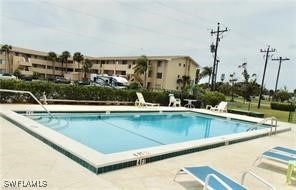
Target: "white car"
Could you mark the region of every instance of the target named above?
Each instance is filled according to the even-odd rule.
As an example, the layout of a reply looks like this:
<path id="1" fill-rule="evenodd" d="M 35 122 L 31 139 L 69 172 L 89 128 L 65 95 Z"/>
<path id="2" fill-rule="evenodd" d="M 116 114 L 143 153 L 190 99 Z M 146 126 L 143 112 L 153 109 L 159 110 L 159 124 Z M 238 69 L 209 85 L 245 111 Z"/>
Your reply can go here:
<path id="1" fill-rule="evenodd" d="M 0 79 L 16 79 L 16 76 L 13 75 L 8 73 L 2 73 L 4 74 L 0 74 Z"/>

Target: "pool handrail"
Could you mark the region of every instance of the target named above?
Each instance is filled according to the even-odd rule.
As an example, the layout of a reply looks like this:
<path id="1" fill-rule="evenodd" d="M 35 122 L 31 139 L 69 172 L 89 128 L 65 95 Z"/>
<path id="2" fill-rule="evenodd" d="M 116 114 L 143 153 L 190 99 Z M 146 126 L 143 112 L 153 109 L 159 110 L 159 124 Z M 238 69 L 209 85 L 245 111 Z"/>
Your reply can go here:
<path id="1" fill-rule="evenodd" d="M 37 96 L 35 96 L 29 91 L 14 90 L 6 89 L 0 89 L 0 92 L 6 92 L 17 93 L 28 94 L 32 97 L 33 97 L 34 100 L 46 111 L 51 118 L 54 118 L 50 111 L 47 109 L 45 107 L 36 97 Z"/>
<path id="2" fill-rule="evenodd" d="M 255 125 L 248 128 L 247 131 L 251 131 L 252 130 L 257 129 L 262 125 L 264 125 L 267 121 L 271 121 L 270 128 L 269 136 L 270 135 L 272 135 L 273 131 L 272 129 L 274 128 L 274 134 L 278 133 L 277 132 L 277 127 L 278 123 L 277 125 L 278 121 L 277 118 L 272 116 L 273 117 L 268 117 L 263 119 L 255 124 Z"/>

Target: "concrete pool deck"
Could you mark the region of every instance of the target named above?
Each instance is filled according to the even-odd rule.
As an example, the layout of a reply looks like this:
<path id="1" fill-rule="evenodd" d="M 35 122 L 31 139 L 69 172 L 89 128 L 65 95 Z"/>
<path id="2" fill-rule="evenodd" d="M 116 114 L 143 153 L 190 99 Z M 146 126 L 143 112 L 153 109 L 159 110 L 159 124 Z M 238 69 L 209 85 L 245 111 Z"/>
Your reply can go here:
<path id="1" fill-rule="evenodd" d="M 282 125 L 292 126 L 292 131 L 281 133 L 274 136 L 270 136 L 256 139 L 240 143 L 176 157 L 151 163 L 137 167 L 133 167 L 115 171 L 100 175 L 96 175 L 65 156 L 4 119 L 0 118 L 1 125 L 0 129 L 1 133 L 1 163 L 0 168 L 1 185 L 2 189 L 5 180 L 43 180 L 47 181 L 48 186 L 41 189 L 201 189 L 203 188 L 188 175 L 183 175 L 178 177 L 175 183 L 173 179 L 177 171 L 182 167 L 190 165 L 211 165 L 237 181 L 240 181 L 241 174 L 245 171 L 251 169 L 257 174 L 273 184 L 278 189 L 295 189 L 296 184 L 295 180 L 292 185 L 286 185 L 285 178 L 286 166 L 267 161 L 252 168 L 252 164 L 259 154 L 268 149 L 279 145 L 283 146 L 296 147 L 296 125 L 281 122 Z M 130 111 L 137 108 L 125 106 L 70 106 L 78 111 L 87 110 L 96 110 L 109 109 L 113 111 L 117 109 Z M 39 105 L 1 105 L 1 109 L 24 110 L 41 110 Z M 262 186 L 250 177 L 247 177 L 246 186 L 252 189 L 262 189 Z M 61 105 L 47 105 L 48 110 L 52 108 L 62 110 L 68 106 Z"/>

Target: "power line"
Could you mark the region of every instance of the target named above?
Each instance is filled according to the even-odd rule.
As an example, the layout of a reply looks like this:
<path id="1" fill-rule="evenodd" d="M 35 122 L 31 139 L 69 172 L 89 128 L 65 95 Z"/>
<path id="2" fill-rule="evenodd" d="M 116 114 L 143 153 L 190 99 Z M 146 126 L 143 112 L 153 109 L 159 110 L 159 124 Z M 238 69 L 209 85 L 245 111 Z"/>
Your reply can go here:
<path id="1" fill-rule="evenodd" d="M 162 14 L 160 14 L 157 12 L 153 12 L 146 9 L 140 8 L 136 6 L 133 4 L 127 3 L 122 1 L 116 0 L 112 0 L 115 2 L 122 5 L 129 7 L 134 7 L 132 8 L 140 11 L 143 11 L 152 15 L 159 16 L 160 16 L 167 19 L 172 20 L 172 21 L 181 23 L 187 26 L 191 26 L 193 24 L 182 20 L 166 15 Z"/>
<path id="2" fill-rule="evenodd" d="M 166 37 L 175 38 L 173 39 L 178 38 L 184 40 L 190 41 L 194 40 L 192 39 L 178 35 L 171 34 L 157 31 L 149 28 L 137 25 L 127 23 L 119 21 L 104 17 L 92 14 L 75 9 L 70 8 L 59 5 L 55 3 L 50 2 L 41 0 L 42 1 L 36 1 L 39 3 L 47 4 L 69 11 L 77 13 L 91 17 L 96 19 L 103 20 L 116 24 L 122 25 L 126 27 L 140 30 L 148 32 L 153 33 L 159 34 Z"/>
<path id="3" fill-rule="evenodd" d="M 166 4 L 159 1 L 156 1 L 156 3 L 162 6 L 175 11 L 184 15 L 190 16 L 191 17 L 195 19 L 198 18 L 200 21 L 205 22 L 209 22 L 213 23 L 216 22 L 212 20 L 207 18 L 195 15 L 190 14 L 187 12 L 170 6 L 166 5 Z M 239 36 L 245 39 L 246 39 L 250 40 L 259 45 L 259 44 L 262 45 L 267 45 L 267 43 L 266 43 L 254 38 L 250 38 L 249 36 L 238 31 L 232 29 L 231 31 Z M 220 25 L 225 27 L 227 27 L 223 24 Z"/>
<path id="4" fill-rule="evenodd" d="M 195 19 L 197 18 L 202 21 L 205 22 L 210 22 L 214 23 L 214 21 L 206 18 L 194 15 L 192 15 L 185 11 L 169 6 L 164 3 L 159 1 L 156 1 L 154 2 L 168 9 L 173 10 L 176 12 L 178 12 L 184 15 L 191 17 Z"/>
<path id="5" fill-rule="evenodd" d="M 48 29 L 57 31 L 74 35 L 87 38 L 95 39 L 100 41 L 104 43 L 110 44 L 114 46 L 121 47 L 121 48 L 124 47 L 130 49 L 136 50 L 137 48 L 138 47 L 134 47 L 128 46 L 124 44 L 119 43 L 111 41 L 96 37 L 97 36 L 92 36 L 79 33 L 67 30 L 66 30 L 59 28 L 54 28 L 51 26 L 46 25 L 42 24 L 27 20 L 18 18 L 17 17 L 13 17 L 9 15 L 7 15 L 1 14 L 0 16 L 3 17 L 20 22 L 27 23 L 41 27 L 47 28 Z"/>

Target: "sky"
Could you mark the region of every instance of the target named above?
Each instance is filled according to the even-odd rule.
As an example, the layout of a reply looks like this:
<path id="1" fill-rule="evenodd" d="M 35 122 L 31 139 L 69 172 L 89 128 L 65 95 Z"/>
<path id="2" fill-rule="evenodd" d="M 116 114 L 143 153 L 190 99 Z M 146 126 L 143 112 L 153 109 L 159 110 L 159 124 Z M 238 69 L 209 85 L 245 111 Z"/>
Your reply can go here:
<path id="1" fill-rule="evenodd" d="M 215 40 L 215 36 L 211 36 L 211 30 L 217 30 L 217 25 L 219 21 L 222 30 L 227 27 L 228 31 L 222 34 L 218 49 L 218 56 L 219 62 L 217 81 L 223 72 L 226 76 L 226 82 L 229 78 L 229 74 L 235 72 L 238 79 L 242 80 L 241 71 L 237 66 L 247 61 L 247 67 L 250 74 L 255 73 L 260 84 L 262 79 L 265 59 L 264 54 L 260 50 L 265 50 L 269 47 L 277 49 L 269 58 L 265 78 L 265 86 L 270 89 L 274 89 L 275 85 L 279 62 L 270 60 L 280 57 L 287 57 L 291 60 L 283 62 L 279 79 L 278 89 L 288 88 L 290 90 L 296 89 L 296 0 L 133 0 L 10 0 L 0 0 L 0 21 L 1 25 L 0 36 L 0 43 L 19 47 L 44 51 L 53 51 L 57 53 L 67 50 L 73 53 L 77 51 L 89 56 L 113 56 L 166 55 L 186 55 L 191 57 L 202 67 L 213 65 L 213 55 L 210 51 L 210 46 Z M 206 78 L 200 82 L 207 82 Z"/>

